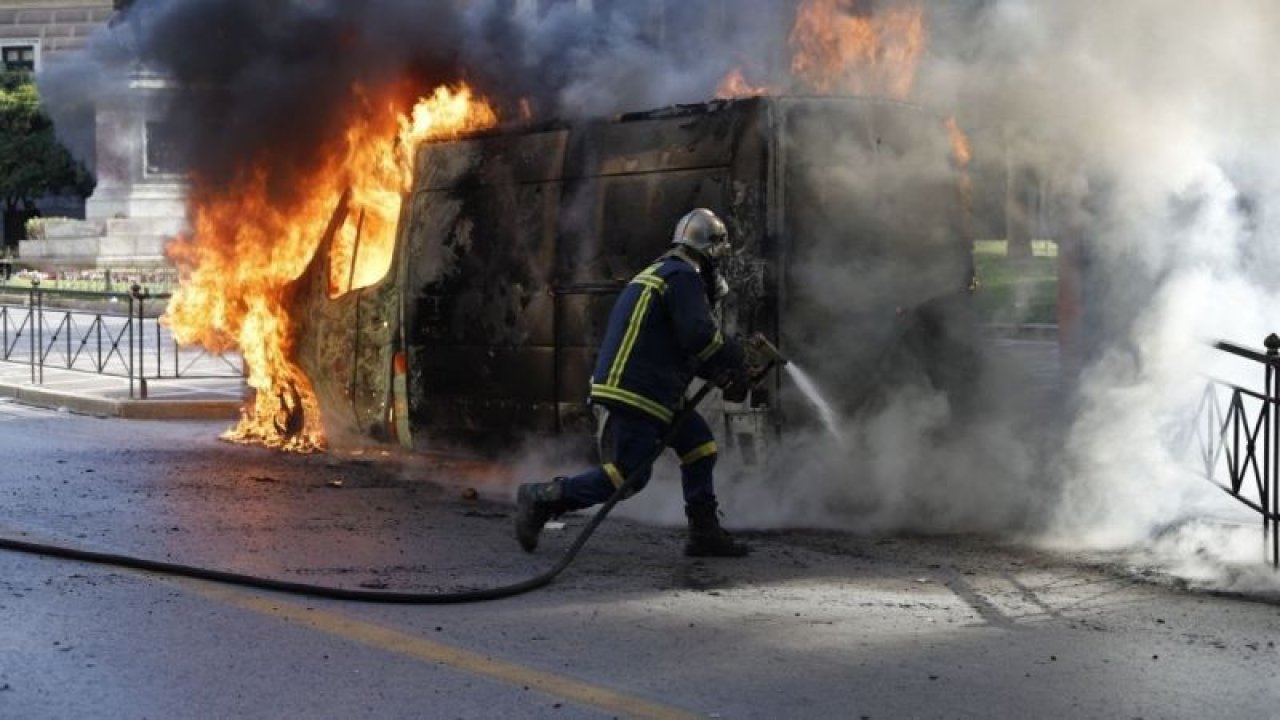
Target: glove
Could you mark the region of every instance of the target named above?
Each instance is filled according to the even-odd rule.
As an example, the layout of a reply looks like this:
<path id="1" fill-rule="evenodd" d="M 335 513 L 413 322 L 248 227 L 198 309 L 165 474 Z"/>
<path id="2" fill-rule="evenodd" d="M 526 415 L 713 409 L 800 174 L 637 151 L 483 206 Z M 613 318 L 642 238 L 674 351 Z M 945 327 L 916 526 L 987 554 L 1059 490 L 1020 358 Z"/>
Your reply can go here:
<path id="1" fill-rule="evenodd" d="M 751 378 L 747 368 L 737 368 L 724 372 L 717 384 L 721 389 L 724 400 L 728 402 L 740 403 L 745 401 L 751 388 Z"/>

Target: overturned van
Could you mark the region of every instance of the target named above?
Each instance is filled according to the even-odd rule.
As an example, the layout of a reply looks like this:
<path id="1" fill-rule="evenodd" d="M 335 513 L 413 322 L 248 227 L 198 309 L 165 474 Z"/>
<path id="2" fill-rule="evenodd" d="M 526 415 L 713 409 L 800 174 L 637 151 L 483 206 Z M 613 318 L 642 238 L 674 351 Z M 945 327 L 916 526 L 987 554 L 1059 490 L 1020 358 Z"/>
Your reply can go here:
<path id="1" fill-rule="evenodd" d="M 330 300 L 320 289 L 324 282 L 304 277 L 295 296 L 299 362 L 314 384 L 329 432 L 338 429 L 421 448 L 459 442 L 482 448 L 498 446 L 521 436 L 589 434 L 586 395 L 595 352 L 615 296 L 628 280 L 667 247 L 676 220 L 693 207 L 709 207 L 726 220 L 737 252 L 726 268 L 734 291 L 720 308 L 729 333 L 762 333 L 827 390 L 841 412 L 853 413 L 887 382 L 926 382 L 961 393 L 967 371 L 956 349 L 970 332 L 964 302 L 973 284 L 971 244 L 964 231 L 963 189 L 942 119 L 909 104 L 869 98 L 762 97 L 671 108 L 604 119 L 491 130 L 453 141 L 425 143 L 418 151 L 413 189 L 402 213 L 392 269 L 380 283 Z M 750 456 L 766 449 L 771 436 L 813 419 L 781 374 L 743 405 L 703 406 L 704 414 L 723 424 L 727 444 Z"/>

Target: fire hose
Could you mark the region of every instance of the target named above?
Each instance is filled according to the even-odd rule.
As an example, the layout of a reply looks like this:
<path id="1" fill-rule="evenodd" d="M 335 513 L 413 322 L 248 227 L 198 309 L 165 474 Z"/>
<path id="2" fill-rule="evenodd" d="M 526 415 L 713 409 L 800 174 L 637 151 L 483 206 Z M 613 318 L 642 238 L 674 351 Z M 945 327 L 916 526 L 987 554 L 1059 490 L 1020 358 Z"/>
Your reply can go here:
<path id="1" fill-rule="evenodd" d="M 546 586 L 570 565 L 595 531 L 619 501 L 630 495 L 643 471 L 657 461 L 678 429 L 716 385 L 707 381 L 682 405 L 653 453 L 625 476 L 624 481 L 593 515 L 555 565 L 538 575 L 516 583 L 488 588 L 431 593 L 352 589 L 296 582 L 117 554 L 100 552 L 0 537 L 0 549 L 131 569 L 284 593 L 339 600 L 406 605 L 457 604 L 495 600 L 522 594 Z M 749 375 L 752 388 L 759 384 L 773 368 L 787 363 L 786 358 L 762 336 L 757 334 L 747 340 L 747 348 L 763 363 Z"/>

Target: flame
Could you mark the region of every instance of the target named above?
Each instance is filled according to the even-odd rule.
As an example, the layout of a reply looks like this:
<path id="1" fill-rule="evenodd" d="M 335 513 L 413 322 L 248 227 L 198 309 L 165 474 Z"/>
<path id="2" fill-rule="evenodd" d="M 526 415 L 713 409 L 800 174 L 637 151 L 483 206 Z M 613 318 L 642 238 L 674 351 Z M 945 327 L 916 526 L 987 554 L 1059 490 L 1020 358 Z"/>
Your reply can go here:
<path id="1" fill-rule="evenodd" d="M 358 109 L 340 141 L 316 151 L 321 161 L 292 181 L 297 190 L 286 203 L 273 196 L 270 160 L 260 160 L 229 187 L 213 187 L 194 177 L 188 199 L 192 231 L 171 241 L 166 251 L 182 274 L 182 282 L 170 301 L 165 320 L 180 343 L 201 345 L 214 353 L 239 348 L 255 398 L 224 439 L 304 452 L 324 448 L 324 433 L 312 385 L 292 358 L 293 323 L 289 315 L 291 283 L 306 269 L 326 233 L 343 196 L 349 197 L 346 219 L 335 231 L 330 260 L 329 295 L 333 296 L 377 282 L 390 266 L 402 199 L 412 180 L 413 149 L 423 140 L 448 137 L 497 123 L 493 109 L 464 85 L 438 88 L 405 115 L 398 90 L 391 87 L 374 94 L 357 87 Z"/>
<path id="2" fill-rule="evenodd" d="M 816 93 L 877 94 L 903 99 L 910 96 L 918 64 L 925 45 L 924 13 L 921 5 L 914 2 L 869 12 L 863 11 L 861 0 L 804 0 L 799 7 L 790 38 L 793 53 L 791 73 Z"/>
<path id="3" fill-rule="evenodd" d="M 756 86 L 749 83 L 746 79 L 742 68 L 738 67 L 730 71 L 721 82 L 715 93 L 716 99 L 727 99 L 758 96 L 770 94 L 774 91 L 769 86 Z"/>
<path id="4" fill-rule="evenodd" d="M 952 146 L 953 159 L 960 168 L 967 168 L 972 159 L 972 153 L 970 141 L 958 123 L 955 116 L 950 116 L 943 121 Z"/>
<path id="5" fill-rule="evenodd" d="M 347 144 L 353 151 L 347 165 L 358 169 L 352 182 L 350 212 L 335 238 L 330 259 L 330 294 L 334 296 L 374 284 L 384 276 L 391 263 L 402 198 L 412 183 L 413 152 L 420 142 L 430 139 L 446 139 L 467 131 L 492 126 L 498 119 L 488 103 L 474 101 L 469 89 L 463 86 L 456 90 L 441 86 L 430 96 L 419 100 L 408 115 L 396 114 L 394 107 L 389 107 L 387 115 L 395 114 L 396 131 L 372 133 L 364 126 L 353 126 L 347 130 Z"/>
<path id="6" fill-rule="evenodd" d="M 801 0 L 789 38 L 792 54 L 790 70 L 797 89 L 814 94 L 878 95 L 901 99 L 910 97 L 926 42 L 924 10 L 919 0 L 911 0 L 868 12 L 866 0 Z M 734 68 L 721 82 L 716 92 L 718 98 L 749 97 L 775 93 L 774 87 L 752 85 L 746 81 L 741 68 Z"/>
<path id="7" fill-rule="evenodd" d="M 952 152 L 952 160 L 957 170 L 957 190 L 961 207 L 962 232 L 966 238 L 972 238 L 971 222 L 973 207 L 973 181 L 969 169 L 973 157 L 971 143 L 967 135 L 960 126 L 955 116 L 948 116 L 943 123 L 949 136 Z"/>

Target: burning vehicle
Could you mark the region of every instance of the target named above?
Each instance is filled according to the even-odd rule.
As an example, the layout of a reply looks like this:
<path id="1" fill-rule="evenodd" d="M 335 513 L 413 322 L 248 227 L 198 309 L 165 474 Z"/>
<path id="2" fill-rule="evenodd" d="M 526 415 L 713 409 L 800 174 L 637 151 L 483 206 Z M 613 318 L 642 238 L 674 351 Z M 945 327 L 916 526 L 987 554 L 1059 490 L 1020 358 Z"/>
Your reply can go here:
<path id="1" fill-rule="evenodd" d="M 335 235 L 351 222 L 345 199 L 330 219 L 325 241 L 290 293 L 298 365 L 310 380 L 327 435 L 353 433 L 422 449 L 452 442 L 495 448 L 525 435 L 589 435 L 586 395 L 593 356 L 615 295 L 633 275 L 667 247 L 675 221 L 692 207 L 709 207 L 726 219 L 737 251 L 726 271 L 734 291 L 722 306 L 724 329 L 734 334 L 762 333 L 818 380 L 845 413 L 857 411 L 885 383 L 918 380 L 958 392 L 966 385 L 963 342 L 971 332 L 965 308 L 973 282 L 971 244 L 964 229 L 963 161 L 943 120 L 911 104 L 874 98 L 756 96 L 571 123 L 558 122 L 476 130 L 448 140 L 426 140 L 417 147 L 412 185 L 403 206 L 383 277 L 335 296 L 332 280 Z M 779 376 L 745 403 L 708 408 L 725 423 L 727 443 L 751 461 L 783 430 L 812 422 L 789 379 Z M 303 419 L 291 416 L 280 429 L 297 432 Z M 361 253 L 358 218 L 352 253 Z"/>
<path id="2" fill-rule="evenodd" d="M 955 123 L 907 101 L 924 43 L 924 9 L 913 1 L 876 6 L 830 0 L 799 0 L 787 43 L 792 61 L 775 86 L 752 86 L 741 67 L 724 74 L 714 101 L 630 113 L 559 119 L 541 94 L 529 98 L 489 77 L 493 100 L 462 82 L 361 76 L 342 86 L 323 73 L 295 99 L 318 109 L 311 136 L 272 129 L 229 155 L 202 151 L 187 196 L 192 230 L 166 250 L 184 277 L 166 315 L 177 339 L 216 351 L 240 348 L 255 395 L 228 439 L 307 452 L 344 437 L 422 448 L 455 442 L 493 447 L 527 436 L 585 437 L 587 380 L 613 299 L 630 277 L 667 247 L 676 220 L 694 207 L 708 207 L 726 220 L 737 250 L 724 270 L 734 291 L 719 308 L 726 332 L 761 335 L 792 359 L 790 377 L 776 376 L 745 403 L 703 407 L 726 425 L 725 444 L 757 457 L 779 433 L 810 424 L 813 414 L 795 389 L 817 382 L 840 415 L 875 406 L 878 389 L 906 382 L 927 383 L 962 401 L 969 374 L 967 298 L 974 285 L 967 212 L 967 141 Z M 243 105 L 197 90 L 237 86 L 212 83 L 197 71 L 182 104 L 191 119 Z M 610 14 L 567 13 L 559 18 L 615 30 Z"/>

